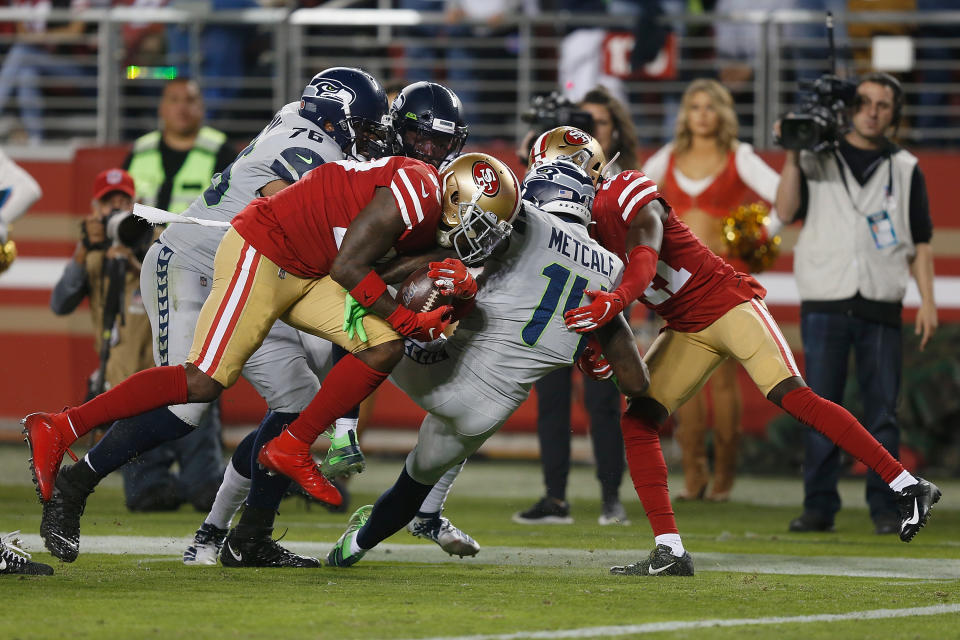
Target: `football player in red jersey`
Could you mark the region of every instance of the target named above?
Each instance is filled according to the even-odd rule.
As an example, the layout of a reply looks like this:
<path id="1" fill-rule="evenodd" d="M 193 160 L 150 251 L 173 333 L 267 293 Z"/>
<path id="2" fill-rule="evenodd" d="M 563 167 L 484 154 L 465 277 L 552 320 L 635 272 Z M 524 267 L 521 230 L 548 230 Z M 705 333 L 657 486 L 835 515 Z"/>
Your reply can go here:
<path id="1" fill-rule="evenodd" d="M 790 349 L 762 300 L 767 291 L 750 275 L 740 273 L 704 246 L 676 216 L 650 179 L 639 171 L 627 171 L 603 181 L 593 205 L 594 233 L 603 246 L 619 255 L 627 263 L 621 284 L 612 291 L 586 291 L 591 303 L 566 313 L 567 326 L 584 334 L 610 322 L 629 304 L 637 299 L 668 322 L 645 356 L 652 382 L 644 397 L 632 398 L 621 422 L 631 475 L 656 537 L 657 546 L 647 559 L 611 571 L 618 574 L 681 575 L 683 549 L 668 496 L 666 467 L 660 448 L 658 430 L 670 413 L 697 392 L 721 362 L 730 357 L 741 363 L 766 397 L 801 422 L 818 430 L 880 475 L 898 495 L 901 517 L 900 538 L 908 543 L 927 521 L 931 507 L 941 497 L 938 487 L 912 475 L 876 441 L 856 419 L 843 408 L 814 394 L 803 382 Z M 557 155 L 541 150 L 545 158 Z"/>
<path id="2" fill-rule="evenodd" d="M 297 183 L 268 198 L 256 199 L 234 219 L 217 252 L 213 289 L 201 312 L 187 364 L 146 369 L 83 405 L 55 414 L 36 413 L 24 419 L 33 457 L 32 466 L 42 498 L 48 501 L 61 459 L 70 444 L 96 426 L 171 404 L 211 401 L 235 382 L 246 359 L 255 351 L 276 319 L 338 344 L 350 352 L 329 372 L 326 383 L 296 421 L 262 449 L 258 460 L 268 468 L 290 476 L 319 501 L 338 506 L 340 493 L 320 474 L 309 452 L 310 445 L 329 424 L 372 392 L 386 378 L 403 353 L 402 335 L 431 341 L 450 323 L 451 307 L 416 314 L 399 305 L 374 267 L 383 260 L 440 246 L 451 248 L 467 263 L 481 261 L 508 232 L 519 205 L 517 179 L 506 165 L 486 154 L 466 154 L 454 160 L 441 178 L 432 166 L 411 158 L 389 157 L 367 162 L 343 161 L 322 164 Z M 343 329 L 347 293 L 372 313 L 364 321 L 366 340 Z"/>

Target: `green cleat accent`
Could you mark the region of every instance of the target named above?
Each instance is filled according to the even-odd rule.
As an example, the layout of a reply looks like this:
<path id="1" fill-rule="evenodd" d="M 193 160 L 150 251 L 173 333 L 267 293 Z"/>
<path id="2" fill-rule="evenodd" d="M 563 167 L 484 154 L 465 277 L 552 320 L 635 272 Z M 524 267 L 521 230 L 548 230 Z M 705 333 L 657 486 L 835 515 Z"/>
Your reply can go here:
<path id="1" fill-rule="evenodd" d="M 365 458 L 358 445 L 355 431 L 350 431 L 344 436 L 335 439 L 327 430 L 331 438 L 331 445 L 320 467 L 323 475 L 328 479 L 345 476 L 350 476 L 362 472 L 365 468 Z"/>
<path id="2" fill-rule="evenodd" d="M 373 509 L 373 505 L 365 505 L 356 510 L 350 518 L 347 528 L 328 554 L 326 561 L 328 566 L 341 567 L 349 567 L 359 561 L 365 554 L 365 549 L 351 555 L 351 544 L 359 529 L 367 522 Z"/>

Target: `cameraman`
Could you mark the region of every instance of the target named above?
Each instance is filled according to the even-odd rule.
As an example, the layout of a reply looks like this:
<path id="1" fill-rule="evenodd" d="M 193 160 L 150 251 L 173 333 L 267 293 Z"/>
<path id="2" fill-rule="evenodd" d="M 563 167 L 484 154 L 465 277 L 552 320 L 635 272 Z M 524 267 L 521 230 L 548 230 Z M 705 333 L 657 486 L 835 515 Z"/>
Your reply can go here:
<path id="1" fill-rule="evenodd" d="M 120 315 L 114 328 L 105 376 L 107 384 L 117 383 L 136 372 L 153 365 L 150 326 L 139 295 L 140 261 L 133 248 L 112 242 L 107 238 L 106 221 L 111 215 L 132 211 L 135 191 L 133 180 L 129 174 L 121 169 L 107 169 L 95 178 L 91 215 L 84 219 L 81 228 L 82 238 L 52 293 L 50 307 L 56 315 L 65 315 L 73 312 L 86 296 L 90 296 L 92 318 L 95 329 L 95 345 L 99 353 L 101 346 L 103 317 L 108 287 L 105 268 L 109 260 L 116 258 L 126 261 L 127 265 Z"/>
<path id="2" fill-rule="evenodd" d="M 820 152 L 788 151 L 776 197 L 776 208 L 784 222 L 804 221 L 794 253 L 794 269 L 801 300 L 801 328 L 806 364 L 806 380 L 815 393 L 842 404 L 849 354 L 852 347 L 864 412 L 863 424 L 891 454 L 898 457 L 899 433 L 896 416 L 902 365 L 901 310 L 910 272 L 916 280 L 922 301 L 917 315 L 915 333 L 921 336 L 919 346 L 922 351 L 938 325 L 933 293 L 932 227 L 924 178 L 913 155 L 893 144 L 887 135 L 897 127 L 904 101 L 899 81 L 885 73 L 869 73 L 857 84 L 849 131 L 839 137 L 838 144 Z M 836 486 L 840 469 L 839 449 L 813 429 L 805 432 L 804 487 L 804 512 L 789 523 L 790 531 L 833 531 L 834 519 L 841 505 Z M 872 471 L 867 478 L 867 499 L 876 534 L 898 533 L 900 520 L 892 490 Z"/>

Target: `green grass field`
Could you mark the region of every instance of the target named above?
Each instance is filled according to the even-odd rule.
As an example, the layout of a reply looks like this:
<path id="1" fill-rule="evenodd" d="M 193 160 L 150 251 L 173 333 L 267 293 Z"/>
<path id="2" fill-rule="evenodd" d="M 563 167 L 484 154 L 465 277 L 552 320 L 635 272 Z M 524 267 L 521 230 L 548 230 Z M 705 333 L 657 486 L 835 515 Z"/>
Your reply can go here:
<path id="1" fill-rule="evenodd" d="M 655 638 L 960 638 L 960 482 L 935 479 L 946 492 L 927 527 L 908 545 L 893 536 L 875 536 L 863 504 L 861 479 L 843 481 L 844 507 L 833 534 L 789 534 L 785 524 L 799 512 L 800 481 L 786 478 L 739 478 L 731 504 L 678 503 L 677 522 L 698 570 L 694 578 L 630 578 L 608 575 L 608 566 L 636 561 L 652 548 L 652 535 L 627 477 L 621 494 L 633 523 L 625 527 L 598 527 L 599 492 L 590 467 L 575 467 L 569 480 L 575 525 L 532 527 L 511 523 L 511 514 L 530 505 L 542 493 L 538 466 L 528 463 L 471 462 L 456 484 L 445 514 L 484 545 L 476 559 L 449 558 L 436 546 L 400 532 L 351 569 L 285 570 L 232 570 L 183 566 L 177 557 L 203 517 L 187 507 L 169 514 L 132 514 L 125 511 L 118 479 L 108 479 L 90 499 L 83 521 L 80 558 L 73 564 L 58 563 L 45 553 L 37 536 L 40 508 L 25 470 L 25 449 L 0 446 L 0 532 L 19 529 L 35 559 L 54 564 L 56 575 L 46 578 L 5 578 L 0 581 L 0 638 L 477 638 L 632 637 Z M 323 556 L 342 531 L 347 518 L 291 498 L 282 505 L 277 534 L 288 528 L 284 543 L 301 553 Z M 374 459 L 351 486 L 354 507 L 372 501 L 399 473 L 400 459 Z"/>

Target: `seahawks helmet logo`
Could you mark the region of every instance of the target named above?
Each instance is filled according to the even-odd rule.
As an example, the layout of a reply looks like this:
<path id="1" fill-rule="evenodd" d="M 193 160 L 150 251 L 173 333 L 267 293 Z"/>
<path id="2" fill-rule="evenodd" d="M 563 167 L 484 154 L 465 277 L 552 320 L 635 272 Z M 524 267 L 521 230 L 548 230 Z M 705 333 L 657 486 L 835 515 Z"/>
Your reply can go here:
<path id="1" fill-rule="evenodd" d="M 304 97 L 313 97 L 335 101 L 345 105 L 351 105 L 356 99 L 356 93 L 351 89 L 336 79 L 326 78 L 318 80 L 305 88 Z"/>
<path id="2" fill-rule="evenodd" d="M 579 146 L 589 144 L 591 141 L 591 137 L 583 131 L 573 128 L 569 128 L 564 134 L 564 140 L 567 144 Z"/>
<path id="3" fill-rule="evenodd" d="M 494 197 L 500 191 L 500 180 L 496 170 L 488 163 L 484 161 L 479 161 L 473 164 L 472 174 L 475 183 L 481 190 L 484 196 Z"/>

